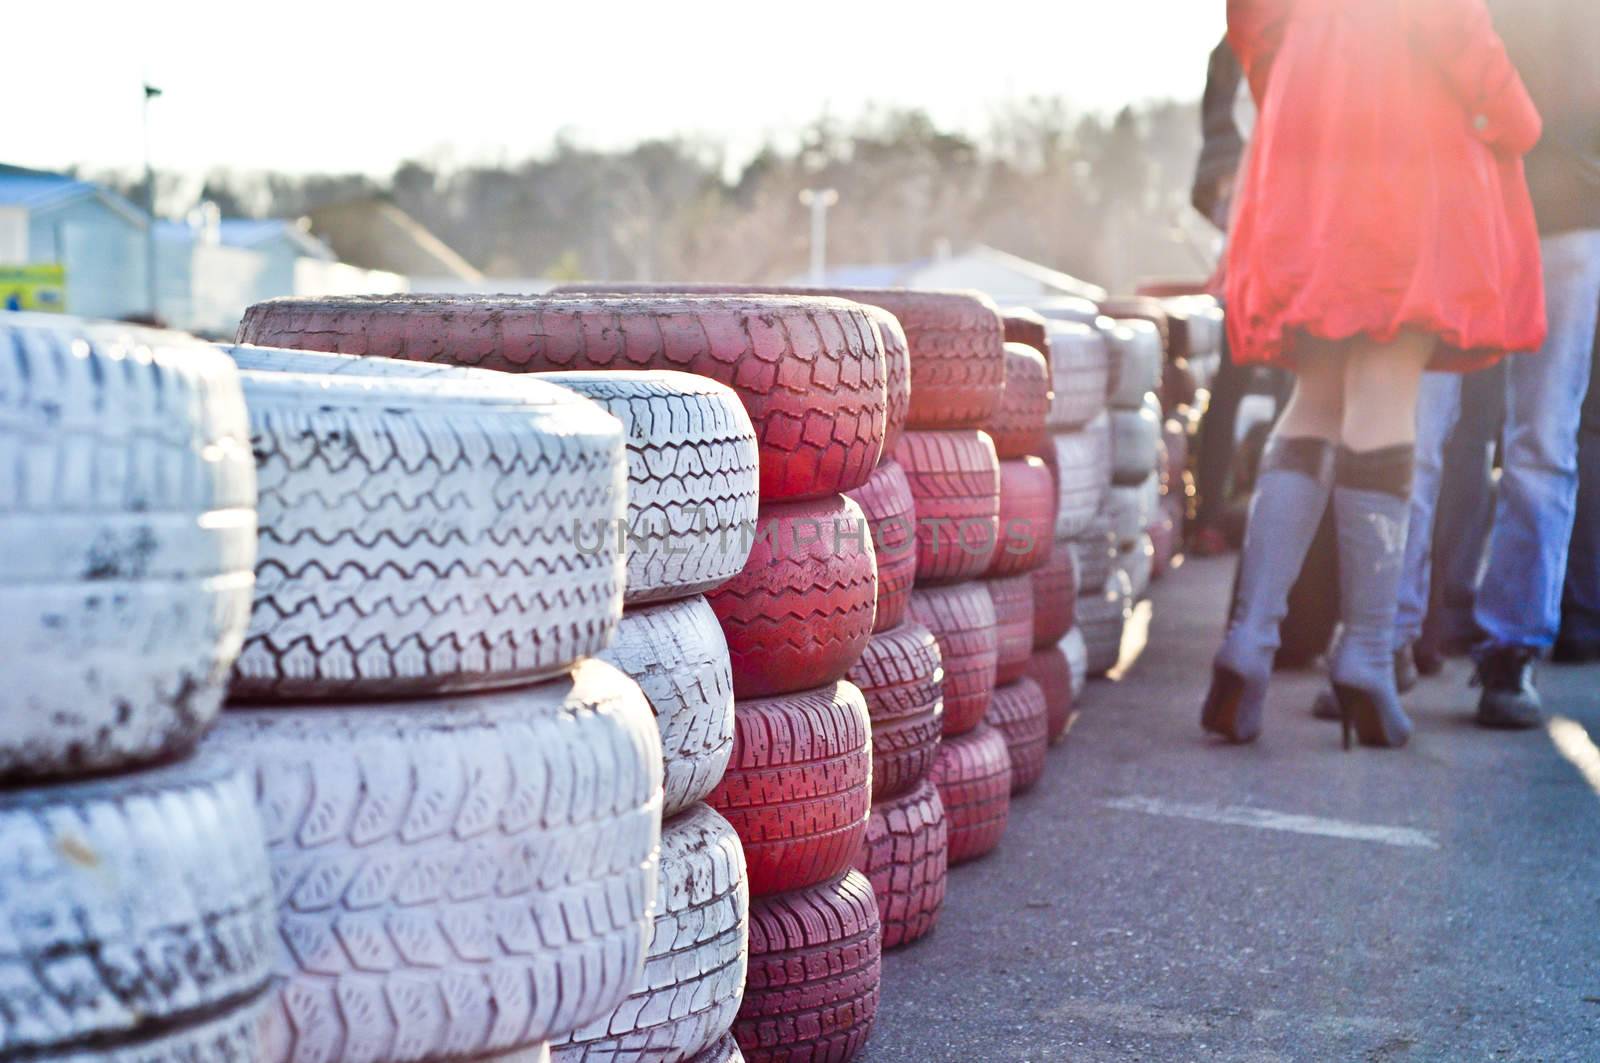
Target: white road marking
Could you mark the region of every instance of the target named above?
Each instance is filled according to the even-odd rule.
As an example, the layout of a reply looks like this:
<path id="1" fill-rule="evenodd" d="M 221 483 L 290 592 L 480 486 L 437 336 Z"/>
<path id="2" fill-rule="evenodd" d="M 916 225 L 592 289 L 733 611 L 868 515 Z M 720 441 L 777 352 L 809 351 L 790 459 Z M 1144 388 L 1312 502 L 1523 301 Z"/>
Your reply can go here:
<path id="1" fill-rule="evenodd" d="M 1572 719 L 1557 715 L 1547 720 L 1547 731 L 1558 752 L 1576 768 L 1596 793 L 1600 795 L 1600 752 L 1584 727 Z"/>
<path id="2" fill-rule="evenodd" d="M 1219 806 L 1167 801 L 1163 799 L 1133 795 L 1104 801 L 1105 806 L 1115 809 L 1222 824 L 1385 844 L 1399 847 L 1437 850 L 1441 845 L 1431 833 L 1410 828 L 1355 823 L 1320 817 L 1285 813 L 1245 806 Z"/>

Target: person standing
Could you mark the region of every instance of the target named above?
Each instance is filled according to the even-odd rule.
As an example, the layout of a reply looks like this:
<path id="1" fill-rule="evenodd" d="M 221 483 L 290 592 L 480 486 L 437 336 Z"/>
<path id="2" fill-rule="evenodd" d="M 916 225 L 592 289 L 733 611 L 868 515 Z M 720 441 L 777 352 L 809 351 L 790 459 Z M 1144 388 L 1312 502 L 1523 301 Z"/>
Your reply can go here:
<path id="1" fill-rule="evenodd" d="M 1283 365 L 1296 373 L 1295 392 L 1264 454 L 1239 569 L 1239 590 L 1201 714 L 1202 727 L 1234 742 L 1252 742 L 1261 732 L 1267 687 L 1288 593 L 1331 497 L 1337 527 L 1343 631 L 1329 663 L 1348 748 L 1352 730 L 1364 745 L 1401 747 L 1413 731 L 1395 690 L 1392 643 L 1412 475 L 1417 393 L 1425 366 L 1463 371 L 1494 363 L 1504 352 L 1537 348 L 1545 336 L 1537 232 L 1520 159 L 1540 137 L 1540 118 L 1479 0 L 1229 0 L 1229 37 L 1260 109 L 1239 189 L 1225 267 L 1229 336 L 1237 361 Z"/>
<path id="2" fill-rule="evenodd" d="M 1563 596 L 1561 625 L 1552 655 L 1554 662 L 1583 664 L 1600 660 L 1600 385 L 1600 330 L 1596 332 L 1589 390 L 1582 409 L 1578 459 L 1579 486 Z"/>
<path id="3" fill-rule="evenodd" d="M 1482 688 L 1475 720 L 1487 728 L 1519 729 L 1540 725 L 1543 711 L 1534 676 L 1534 662 L 1552 647 L 1558 632 L 1578 485 L 1578 435 L 1582 406 L 1589 384 L 1600 297 L 1600 8 L 1591 0 L 1503 0 L 1495 5 L 1497 24 L 1546 120 L 1543 140 L 1527 159 L 1527 173 L 1541 232 L 1550 335 L 1534 357 L 1514 359 L 1507 368 L 1501 479 L 1487 565 L 1474 616 L 1487 641 L 1477 652 L 1477 682 Z"/>

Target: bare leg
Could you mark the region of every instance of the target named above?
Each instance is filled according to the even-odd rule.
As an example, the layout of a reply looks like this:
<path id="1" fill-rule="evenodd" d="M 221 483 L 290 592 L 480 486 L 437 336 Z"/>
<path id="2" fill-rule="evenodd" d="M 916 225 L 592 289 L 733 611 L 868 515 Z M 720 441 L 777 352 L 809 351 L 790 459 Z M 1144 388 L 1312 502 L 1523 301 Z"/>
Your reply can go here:
<path id="1" fill-rule="evenodd" d="M 1353 341 L 1345 362 L 1345 406 L 1333 495 L 1340 554 L 1342 634 L 1329 668 L 1345 722 L 1347 748 L 1352 728 L 1365 745 L 1400 746 L 1407 742 L 1413 727 L 1400 706 L 1395 678 L 1393 634 L 1405 549 L 1414 458 L 1416 405 L 1422 373 L 1436 342 L 1433 336 L 1408 330 L 1391 343 Z"/>
<path id="2" fill-rule="evenodd" d="M 1344 418 L 1347 369 L 1344 345 L 1316 339 L 1302 341 L 1302 356 L 1297 367 L 1294 391 L 1286 408 L 1273 430 L 1274 437 L 1280 439 L 1319 439 L 1332 444 L 1340 441 Z"/>

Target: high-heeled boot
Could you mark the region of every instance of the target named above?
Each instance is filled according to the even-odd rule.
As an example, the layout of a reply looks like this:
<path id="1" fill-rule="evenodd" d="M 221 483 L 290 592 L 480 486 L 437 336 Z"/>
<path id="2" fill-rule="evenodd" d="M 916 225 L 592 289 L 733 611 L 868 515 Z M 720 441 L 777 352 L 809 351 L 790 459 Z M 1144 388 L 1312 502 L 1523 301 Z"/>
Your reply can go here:
<path id="1" fill-rule="evenodd" d="M 1344 747 L 1349 749 L 1352 730 L 1363 745 L 1386 747 L 1404 746 L 1412 733 L 1412 724 L 1400 705 L 1392 647 L 1399 584 L 1402 579 L 1414 455 L 1414 445 L 1404 444 L 1366 452 L 1354 452 L 1341 447 L 1337 458 L 1333 496 L 1339 548 L 1342 634 L 1330 662 L 1331 678 L 1342 718 Z"/>
<path id="2" fill-rule="evenodd" d="M 1270 440 L 1263 454 L 1240 559 L 1237 590 L 1228 632 L 1214 661 L 1212 683 L 1203 707 L 1201 722 L 1205 729 L 1238 743 L 1253 741 L 1260 734 L 1265 698 L 1289 595 L 1326 508 L 1333 478 L 1334 445 L 1320 438 L 1274 438 Z"/>

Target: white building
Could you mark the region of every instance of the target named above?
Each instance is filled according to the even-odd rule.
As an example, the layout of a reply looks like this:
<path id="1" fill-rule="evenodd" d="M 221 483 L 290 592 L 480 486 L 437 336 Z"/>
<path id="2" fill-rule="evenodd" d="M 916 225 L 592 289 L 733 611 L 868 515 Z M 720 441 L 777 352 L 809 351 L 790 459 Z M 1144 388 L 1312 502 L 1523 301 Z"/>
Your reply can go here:
<path id="1" fill-rule="evenodd" d="M 154 227 L 156 258 L 156 315 L 170 326 L 210 336 L 231 338 L 245 309 L 255 302 L 283 295 L 328 295 L 406 291 L 412 287 L 407 277 L 394 272 L 359 268 L 339 261 L 327 245 L 312 236 L 304 219 L 222 220 L 213 204 L 203 204 L 182 221 L 158 221 Z M 0 165 L 0 265 L 60 265 L 65 273 L 65 311 L 79 316 L 114 319 L 150 313 L 147 273 L 148 238 L 152 230 L 144 211 L 105 187 L 59 174 Z"/>
<path id="2" fill-rule="evenodd" d="M 103 318 L 119 318 L 148 312 L 147 260 L 147 215 L 125 198 L 99 185 L 58 174 L 0 164 L 0 265 L 59 264 L 65 267 L 65 311 L 78 315 Z"/>

